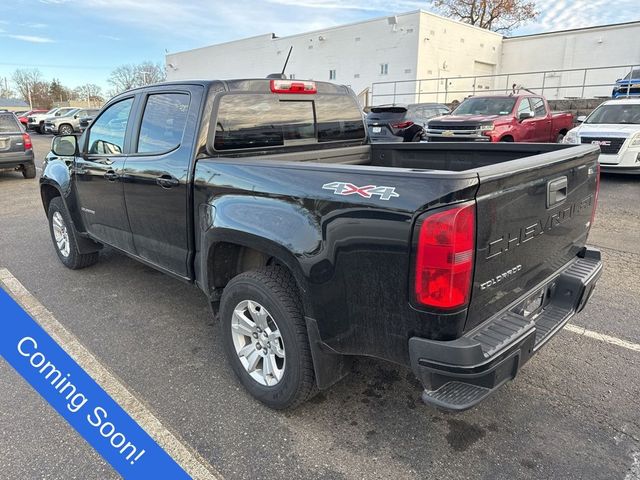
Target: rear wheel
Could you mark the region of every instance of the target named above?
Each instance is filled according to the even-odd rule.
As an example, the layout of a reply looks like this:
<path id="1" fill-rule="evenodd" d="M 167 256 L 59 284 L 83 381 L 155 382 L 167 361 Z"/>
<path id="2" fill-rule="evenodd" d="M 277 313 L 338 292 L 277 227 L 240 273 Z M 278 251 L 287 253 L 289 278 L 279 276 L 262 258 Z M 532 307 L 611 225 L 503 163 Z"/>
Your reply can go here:
<path id="1" fill-rule="evenodd" d="M 71 269 L 79 269 L 87 267 L 94 264 L 98 261 L 99 256 L 98 252 L 94 252 L 86 254 L 79 253 L 78 247 L 75 238 L 74 232 L 71 231 L 73 225 L 65 206 L 60 197 L 56 197 L 51 200 L 48 211 L 48 215 L 51 237 L 57 254 L 62 263 L 67 267 Z"/>
<path id="2" fill-rule="evenodd" d="M 309 399 L 316 392 L 315 379 L 307 333 L 297 286 L 288 271 L 277 265 L 243 273 L 233 278 L 225 288 L 220 303 L 220 315 L 225 352 L 234 372 L 251 395 L 269 407 L 276 409 L 294 408 Z"/>
<path id="3" fill-rule="evenodd" d="M 425 136 L 424 131 L 419 131 L 414 135 L 410 141 L 413 142 L 420 142 L 424 140 L 425 138 Z"/>
<path id="4" fill-rule="evenodd" d="M 35 178 L 36 174 L 36 170 L 34 162 L 33 163 L 27 164 L 23 165 L 22 172 L 24 178 L 27 179 L 31 179 Z"/>
<path id="5" fill-rule="evenodd" d="M 513 137 L 509 136 L 506 136 L 501 139 L 500 138 L 500 142 L 510 142 L 508 143 L 514 142 L 514 141 Z"/>
<path id="6" fill-rule="evenodd" d="M 563 133 L 559 133 L 556 140 L 556 143 L 562 143 L 565 136 L 565 134 Z"/>

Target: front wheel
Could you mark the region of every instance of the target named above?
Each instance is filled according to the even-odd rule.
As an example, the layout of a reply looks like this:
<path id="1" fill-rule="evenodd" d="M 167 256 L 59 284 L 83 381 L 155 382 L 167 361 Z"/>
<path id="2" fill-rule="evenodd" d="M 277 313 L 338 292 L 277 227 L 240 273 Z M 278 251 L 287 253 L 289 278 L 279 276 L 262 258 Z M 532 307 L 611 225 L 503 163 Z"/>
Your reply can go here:
<path id="1" fill-rule="evenodd" d="M 64 124 L 59 127 L 59 135 L 69 135 L 73 134 L 73 130 L 74 131 L 72 126 L 67 124 Z"/>
<path id="2" fill-rule="evenodd" d="M 51 237 L 57 254 L 62 263 L 67 267 L 71 269 L 79 269 L 87 267 L 94 264 L 98 261 L 99 256 L 98 252 L 94 252 L 86 254 L 81 254 L 78 249 L 73 229 L 72 222 L 65 206 L 60 197 L 56 197 L 51 200 L 48 210 L 48 215 Z"/>
<path id="3" fill-rule="evenodd" d="M 221 300 L 219 313 L 222 324 L 223 343 L 227 357 L 235 374 L 251 395 L 269 407 L 276 409 L 294 408 L 309 399 L 316 391 L 314 371 L 301 303 L 296 283 L 287 270 L 277 266 L 243 273 L 233 278 L 225 288 Z"/>

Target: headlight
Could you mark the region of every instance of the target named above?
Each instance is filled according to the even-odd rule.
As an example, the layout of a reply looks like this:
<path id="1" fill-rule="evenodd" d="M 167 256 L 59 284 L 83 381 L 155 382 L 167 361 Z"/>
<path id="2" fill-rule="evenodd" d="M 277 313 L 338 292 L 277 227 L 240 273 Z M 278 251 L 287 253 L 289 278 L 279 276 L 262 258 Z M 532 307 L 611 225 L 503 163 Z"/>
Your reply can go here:
<path id="1" fill-rule="evenodd" d="M 578 136 L 576 131 L 571 130 L 567 133 L 563 139 L 563 143 L 574 144 L 580 143 L 579 142 Z"/>
<path id="2" fill-rule="evenodd" d="M 632 147 L 640 147 L 640 132 L 637 132 L 632 138 L 629 146 Z"/>
<path id="3" fill-rule="evenodd" d="M 492 123 L 486 123 L 484 124 L 480 124 L 479 129 L 482 132 L 486 131 L 490 131 L 494 130 L 494 124 Z"/>

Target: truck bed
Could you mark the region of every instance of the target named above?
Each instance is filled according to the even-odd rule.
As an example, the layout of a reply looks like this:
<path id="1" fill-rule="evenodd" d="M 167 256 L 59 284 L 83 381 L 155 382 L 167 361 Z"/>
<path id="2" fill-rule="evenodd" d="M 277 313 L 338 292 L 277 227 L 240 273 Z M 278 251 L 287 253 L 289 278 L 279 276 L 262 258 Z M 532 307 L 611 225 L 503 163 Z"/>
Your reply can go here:
<path id="1" fill-rule="evenodd" d="M 548 153 L 561 151 L 576 146 L 565 144 L 548 144 L 508 143 L 493 145 L 486 143 L 438 142 L 426 143 L 380 143 L 368 145 L 278 154 L 241 157 L 248 160 L 270 162 L 277 161 L 351 165 L 459 172 L 467 171 Z"/>

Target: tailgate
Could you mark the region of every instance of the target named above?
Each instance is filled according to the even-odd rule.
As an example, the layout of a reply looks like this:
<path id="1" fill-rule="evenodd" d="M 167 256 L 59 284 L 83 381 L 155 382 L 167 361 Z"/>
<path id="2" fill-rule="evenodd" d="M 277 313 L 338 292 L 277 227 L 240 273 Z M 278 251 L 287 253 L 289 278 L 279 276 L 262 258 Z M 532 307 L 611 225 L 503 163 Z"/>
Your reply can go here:
<path id="1" fill-rule="evenodd" d="M 581 146 L 566 148 L 558 146 L 558 150 L 478 169 L 480 184 L 477 195 L 477 226 L 476 253 L 472 294 L 465 330 L 469 330 L 525 295 L 573 259 L 586 244 L 592 212 L 595 205 L 597 186 L 597 161 L 599 149 L 593 146 Z"/>
<path id="2" fill-rule="evenodd" d="M 24 152 L 24 140 L 21 133 L 13 134 L 5 134 L 0 132 L 0 152 L 5 153 L 19 153 Z"/>

